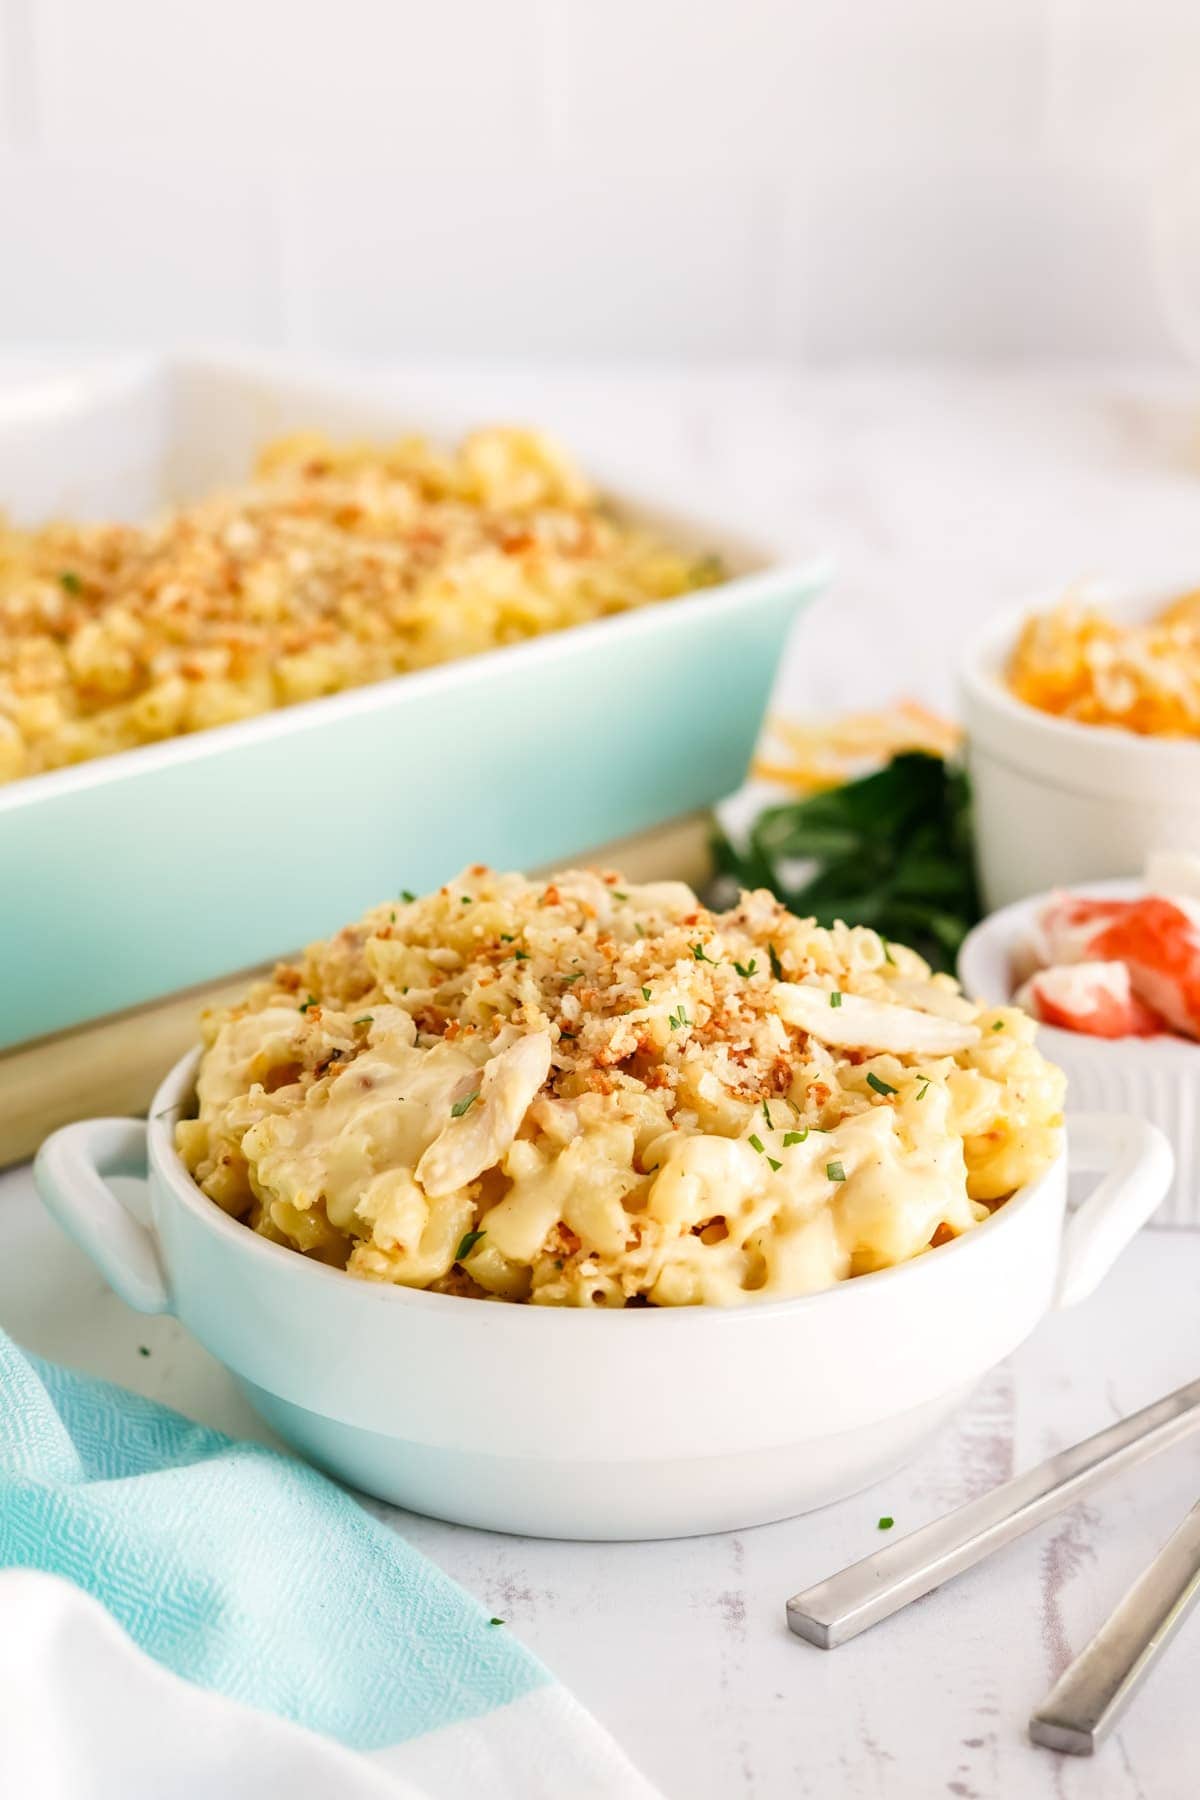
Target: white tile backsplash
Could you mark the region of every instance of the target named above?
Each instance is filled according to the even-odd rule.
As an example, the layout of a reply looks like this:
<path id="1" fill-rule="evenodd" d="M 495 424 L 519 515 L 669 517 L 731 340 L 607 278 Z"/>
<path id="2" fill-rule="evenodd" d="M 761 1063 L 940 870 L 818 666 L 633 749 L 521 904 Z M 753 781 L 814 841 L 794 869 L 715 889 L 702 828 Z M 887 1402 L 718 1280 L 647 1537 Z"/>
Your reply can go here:
<path id="1" fill-rule="evenodd" d="M 794 314 L 804 319 L 801 348 L 818 360 L 859 356 L 1008 358 L 1029 352 L 1082 357 L 1170 358 L 1173 348 L 1156 282 L 1145 184 L 1134 174 L 1057 163 L 1019 152 L 993 157 L 844 163 L 803 202 L 788 209 L 780 286 L 786 320 L 788 295 L 795 292 Z"/>
<path id="2" fill-rule="evenodd" d="M 564 160 L 553 165 L 494 158 L 485 172 L 443 169 L 432 186 L 415 170 L 364 179 L 349 188 L 337 176 L 306 176 L 289 184 L 284 214 L 284 244 L 290 289 L 301 297 L 292 316 L 294 342 L 365 354 L 452 354 L 467 349 L 484 356 L 734 356 L 762 342 L 768 318 L 766 287 L 770 254 L 761 206 L 737 175 L 711 162 L 642 169 L 614 151 L 594 161 Z"/>
<path id="3" fill-rule="evenodd" d="M 243 183 L 90 162 L 53 162 L 25 154 L 0 154 L 0 342 L 153 348 L 197 340 L 267 344 L 277 339 L 282 326 L 272 214 L 261 197 Z"/>
<path id="4" fill-rule="evenodd" d="M 536 0 L 443 0 L 199 0 L 33 0 L 38 12 L 39 91 L 47 145 L 84 153 L 97 147 L 197 165 L 289 170 L 299 163 L 340 170 L 347 180 L 415 167 L 434 180 L 442 163 L 468 157 L 478 167 L 495 140 L 539 146 L 545 133 Z"/>
<path id="5" fill-rule="evenodd" d="M 168 343 L 196 337 L 417 356 L 836 359 L 856 355 L 1172 355 L 1186 335 L 1163 298 L 1152 248 L 1190 233 L 1190 199 L 1153 238 L 1165 180 L 1184 168 L 1200 52 L 1197 0 L 904 0 L 745 0 L 700 6 L 693 0 L 326 0 L 0 0 L 0 270 L 0 342 Z"/>

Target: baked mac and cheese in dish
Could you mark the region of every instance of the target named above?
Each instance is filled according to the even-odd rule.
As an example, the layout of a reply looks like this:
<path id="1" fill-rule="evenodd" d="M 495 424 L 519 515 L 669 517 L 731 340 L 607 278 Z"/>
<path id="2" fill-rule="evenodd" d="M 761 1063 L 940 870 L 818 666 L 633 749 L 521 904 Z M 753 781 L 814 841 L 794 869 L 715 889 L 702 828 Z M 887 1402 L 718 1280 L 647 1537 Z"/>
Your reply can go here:
<path id="1" fill-rule="evenodd" d="M 557 1305 L 735 1304 L 804 1294 L 917 1256 L 976 1227 L 1000 1202 L 1047 1169 L 1059 1151 L 1064 1078 L 1034 1048 L 1034 1025 L 1018 1008 L 978 1009 L 913 953 L 863 928 L 822 928 L 791 915 L 766 891 L 744 893 L 730 912 L 711 913 L 684 884 L 627 885 L 617 874 L 573 870 L 543 882 L 475 867 L 433 895 L 385 904 L 254 987 L 239 1006 L 207 1019 L 195 1117 L 177 1126 L 180 1153 L 204 1193 L 256 1232 L 359 1277 L 460 1295 Z"/>
<path id="2" fill-rule="evenodd" d="M 537 433 L 499 428 L 475 432 L 451 455 L 412 439 L 388 446 L 334 445 L 311 435 L 268 446 L 248 484 L 186 506 L 151 525 L 58 523 L 28 532 L 0 525 L 0 782 L 226 723 L 684 594 L 722 578 L 715 560 L 692 557 L 613 517 L 565 454 Z"/>

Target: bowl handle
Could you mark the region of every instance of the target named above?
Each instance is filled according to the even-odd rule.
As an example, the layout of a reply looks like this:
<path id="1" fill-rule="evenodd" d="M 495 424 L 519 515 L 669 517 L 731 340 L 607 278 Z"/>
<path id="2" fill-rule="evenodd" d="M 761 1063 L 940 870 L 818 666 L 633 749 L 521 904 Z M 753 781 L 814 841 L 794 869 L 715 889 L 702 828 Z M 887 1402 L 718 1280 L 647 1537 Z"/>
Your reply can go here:
<path id="1" fill-rule="evenodd" d="M 71 1124 L 53 1133 L 43 1144 L 34 1163 L 34 1181 L 45 1205 L 67 1233 L 97 1265 L 115 1292 L 136 1311 L 151 1314 L 170 1311 L 170 1297 L 152 1229 L 137 1218 L 108 1182 L 110 1176 L 148 1177 L 147 1123 L 131 1119 L 98 1119 Z"/>
<path id="2" fill-rule="evenodd" d="M 1071 1306 L 1091 1293 L 1128 1243 L 1164 1199 L 1174 1174 L 1174 1156 L 1166 1136 L 1156 1127 L 1130 1114 L 1071 1114 L 1068 1119 L 1068 1166 L 1072 1172 L 1103 1172 L 1103 1179 L 1065 1224 L 1056 1306 Z"/>

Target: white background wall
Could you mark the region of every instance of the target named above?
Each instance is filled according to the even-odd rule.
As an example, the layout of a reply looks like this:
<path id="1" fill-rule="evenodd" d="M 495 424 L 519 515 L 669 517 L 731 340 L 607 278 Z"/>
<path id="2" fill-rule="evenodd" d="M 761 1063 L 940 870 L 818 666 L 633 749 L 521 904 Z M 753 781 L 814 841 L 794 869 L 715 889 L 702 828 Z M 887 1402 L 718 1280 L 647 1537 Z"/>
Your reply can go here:
<path id="1" fill-rule="evenodd" d="M 1200 210 L 1189 186 L 1197 148 L 1186 139 L 1200 86 L 1199 0 L 627 0 L 0 0 L 0 345 L 83 343 L 100 346 L 230 340 L 367 354 L 691 358 L 979 355 L 1172 356 L 1179 346 L 1155 267 L 1155 211 L 1200 264 Z"/>

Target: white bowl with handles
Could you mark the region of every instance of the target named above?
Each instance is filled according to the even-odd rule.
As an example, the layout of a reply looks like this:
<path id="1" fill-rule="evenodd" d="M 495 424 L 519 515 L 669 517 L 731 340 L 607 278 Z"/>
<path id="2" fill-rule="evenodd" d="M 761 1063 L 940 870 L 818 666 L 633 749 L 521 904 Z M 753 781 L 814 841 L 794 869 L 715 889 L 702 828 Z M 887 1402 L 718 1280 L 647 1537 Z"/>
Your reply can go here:
<path id="1" fill-rule="evenodd" d="M 199 1053 L 178 1063 L 158 1092 L 149 1122 L 103 1119 L 67 1126 L 46 1140 L 34 1169 L 46 1205 L 133 1308 L 172 1313 L 230 1370 L 259 1414 L 304 1456 L 354 1487 L 407 1508 L 487 1529 L 565 1538 L 642 1539 L 742 1528 L 808 1511 L 859 1490 L 903 1464 L 991 1368 L 1023 1342 L 1047 1311 L 1088 1295 L 1160 1200 L 1171 1178 L 1171 1151 L 1159 1131 L 1134 1118 L 1082 1117 L 1070 1121 L 1070 1167 L 1105 1172 L 1087 1201 L 1065 1222 L 1068 1153 L 976 1230 L 912 1262 L 797 1299 L 725 1308 L 574 1310 L 490 1303 L 359 1281 L 266 1240 L 228 1217 L 196 1187 L 173 1146 L 173 1124 L 191 1102 Z M 131 1210 L 109 1183 L 116 1174 L 148 1177 L 148 1206 Z"/>

